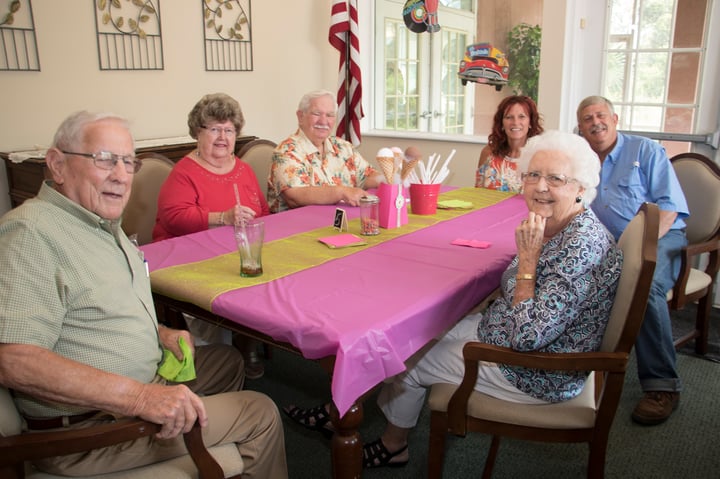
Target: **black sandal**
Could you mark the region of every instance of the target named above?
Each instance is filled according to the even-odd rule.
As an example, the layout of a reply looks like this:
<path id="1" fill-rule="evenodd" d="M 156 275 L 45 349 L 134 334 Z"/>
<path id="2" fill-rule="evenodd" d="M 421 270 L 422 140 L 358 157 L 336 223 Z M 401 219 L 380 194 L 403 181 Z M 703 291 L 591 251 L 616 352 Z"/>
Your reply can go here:
<path id="1" fill-rule="evenodd" d="M 363 467 L 366 468 L 389 467 L 403 467 L 409 464 L 407 460 L 403 461 L 391 462 L 391 459 L 401 454 L 409 447 L 406 445 L 399 450 L 391 453 L 385 446 L 380 438 L 375 441 L 368 443 L 363 446 Z"/>
<path id="2" fill-rule="evenodd" d="M 332 427 L 331 419 L 325 408 L 325 405 L 322 405 L 307 409 L 303 409 L 291 405 L 282 409 L 287 416 L 296 422 L 309 429 L 321 432 L 328 440 L 332 437 L 335 431 Z"/>

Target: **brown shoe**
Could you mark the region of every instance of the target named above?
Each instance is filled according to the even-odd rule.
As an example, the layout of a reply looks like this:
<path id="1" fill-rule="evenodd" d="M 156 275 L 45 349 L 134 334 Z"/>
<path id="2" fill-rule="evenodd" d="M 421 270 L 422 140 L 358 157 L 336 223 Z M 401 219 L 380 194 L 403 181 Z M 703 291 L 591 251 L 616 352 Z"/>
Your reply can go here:
<path id="1" fill-rule="evenodd" d="M 674 410 L 678 408 L 680 392 L 656 391 L 647 391 L 637 405 L 632 413 L 632 419 L 637 423 L 644 425 L 656 425 L 662 423 L 668 419 Z"/>

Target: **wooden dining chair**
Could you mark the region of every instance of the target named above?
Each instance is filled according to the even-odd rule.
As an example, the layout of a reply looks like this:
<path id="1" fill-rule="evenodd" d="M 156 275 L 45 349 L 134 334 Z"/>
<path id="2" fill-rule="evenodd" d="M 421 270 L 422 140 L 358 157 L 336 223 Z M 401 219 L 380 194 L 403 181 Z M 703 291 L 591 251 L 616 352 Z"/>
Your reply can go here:
<path id="1" fill-rule="evenodd" d="M 32 461 L 44 458 L 72 454 L 122 443 L 158 433 L 162 426 L 136 418 L 127 418 L 104 424 L 79 429 L 59 430 L 27 433 L 22 430 L 23 421 L 7 389 L 0 387 L 0 479 L 31 479 L 35 478 L 48 479 L 66 477 L 40 472 L 30 465 Z M 156 479 L 168 477 L 180 479 L 219 479 L 227 477 L 239 479 L 244 467 L 242 458 L 233 442 L 205 449 L 200 426 L 196 423 L 190 432 L 183 436 L 189 454 L 158 463 L 115 473 L 102 474 L 102 479 Z"/>
<path id="2" fill-rule="evenodd" d="M 238 151 L 238 155 L 242 160 L 250 165 L 254 172 L 260 185 L 263 195 L 267 198 L 268 183 L 273 152 L 277 144 L 267 139 L 256 139 L 247 143 Z"/>
<path id="3" fill-rule="evenodd" d="M 521 352 L 477 342 L 469 342 L 464 347 L 465 373 L 461 384 L 436 384 L 432 386 L 429 398 L 431 413 L 431 427 L 429 444 L 428 469 L 430 478 L 441 478 L 446 436 L 449 433 L 464 437 L 469 430 L 493 435 L 485 466 L 483 478 L 490 478 L 502 435 L 524 440 L 551 442 L 587 442 L 589 446 L 587 478 L 603 478 L 608 436 L 620 398 L 630 353 L 643 320 L 656 260 L 659 219 L 658 205 L 645 203 L 618 240 L 624 256 L 622 270 L 610 318 L 599 351 L 582 353 L 543 353 Z M 554 404 L 530 405 L 505 401 L 474 391 L 480 361 L 484 361 L 533 368 L 566 371 L 592 371 L 581 394 L 572 400 Z"/>
<path id="4" fill-rule="evenodd" d="M 157 202 L 161 186 L 169 175 L 174 165 L 172 161 L 157 152 L 137 155 L 142 162 L 140 170 L 134 174 L 131 194 L 123 214 L 122 227 L 128 237 L 136 233 L 138 245 L 143 245 L 152 242 L 152 231 L 155 224 L 157 212 Z"/>
<path id="5" fill-rule="evenodd" d="M 682 310 L 687 304 L 697 301 L 696 323 L 694 329 L 675 340 L 674 344 L 678 348 L 695 338 L 695 352 L 703 355 L 707 353 L 710 316 L 713 294 L 720 265 L 720 167 L 703 155 L 695 153 L 681 153 L 670 159 L 688 203 L 690 215 L 686 220 L 688 245 L 681 252 L 681 271 L 673 289 L 667 293 L 668 306 L 673 310 Z M 699 257 L 707 253 L 705 267 L 701 269 L 696 263 Z"/>

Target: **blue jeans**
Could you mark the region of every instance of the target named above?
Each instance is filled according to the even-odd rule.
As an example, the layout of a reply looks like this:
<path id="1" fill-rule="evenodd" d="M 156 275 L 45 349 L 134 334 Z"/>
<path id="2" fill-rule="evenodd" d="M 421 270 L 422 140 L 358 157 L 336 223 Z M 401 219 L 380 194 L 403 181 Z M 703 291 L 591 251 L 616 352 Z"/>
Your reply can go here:
<path id="1" fill-rule="evenodd" d="M 680 262 L 679 251 L 688 243 L 684 230 L 671 230 L 658 241 L 657 261 L 646 312 L 643 323 L 635 344 L 639 381 L 643 391 L 665 391 L 678 392 L 683 388 L 676 369 L 676 357 L 669 312 L 665 295 L 673 286 L 679 274 Z"/>

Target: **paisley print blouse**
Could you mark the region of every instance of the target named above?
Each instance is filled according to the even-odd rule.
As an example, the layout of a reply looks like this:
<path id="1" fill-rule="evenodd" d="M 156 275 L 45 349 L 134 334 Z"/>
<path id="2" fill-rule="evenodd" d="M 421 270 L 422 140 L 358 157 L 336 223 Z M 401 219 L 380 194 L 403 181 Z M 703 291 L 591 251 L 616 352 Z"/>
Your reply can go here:
<path id="1" fill-rule="evenodd" d="M 585 352 L 598 350 L 609 318 L 622 266 L 622 251 L 617 247 L 613 238 L 592 211 L 588 209 L 575 217 L 563 230 L 544 245 L 536 271 L 535 297 L 511 306 L 515 290 L 518 259 L 517 255 L 503 275 L 501 282 L 502 295 L 488 309 L 478 325 L 478 337 L 480 341 L 521 351 L 554 352 Z M 563 372 L 499 365 L 506 378 L 520 390 L 534 397 L 550 402 L 559 402 L 573 398 L 581 392 L 588 374 L 587 372 Z"/>

